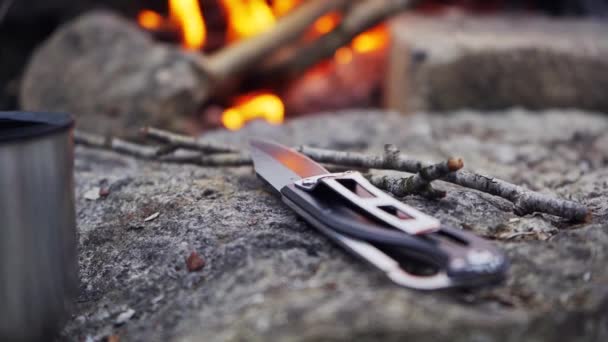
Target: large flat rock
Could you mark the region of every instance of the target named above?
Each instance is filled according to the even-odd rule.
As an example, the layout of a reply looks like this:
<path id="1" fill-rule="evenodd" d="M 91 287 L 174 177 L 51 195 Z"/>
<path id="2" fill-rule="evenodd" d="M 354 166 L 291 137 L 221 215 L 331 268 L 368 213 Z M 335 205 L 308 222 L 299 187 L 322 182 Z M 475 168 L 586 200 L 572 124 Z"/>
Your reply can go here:
<path id="1" fill-rule="evenodd" d="M 387 76 L 386 99 L 387 105 L 401 111 L 449 111 L 466 108 L 474 108 L 478 110 L 492 110 L 509 108 L 515 105 L 537 110 L 552 108 L 577 108 L 595 111 L 608 111 L 608 101 L 600 89 L 605 89 L 608 84 L 608 34 L 608 26 L 605 22 L 588 19 L 554 19 L 536 16 L 471 16 L 454 14 L 431 18 L 406 14 L 396 18 L 391 23 L 392 42 Z"/>
<path id="2" fill-rule="evenodd" d="M 447 198 L 435 203 L 415 196 L 403 200 L 459 227 L 487 236 L 506 250 L 513 264 L 507 281 L 498 287 L 469 291 L 424 293 L 396 287 L 382 275 L 342 251 L 295 216 L 257 180 L 250 168 L 207 168 L 142 161 L 108 152 L 77 147 L 76 159 L 76 188 L 80 251 L 81 292 L 73 319 L 68 323 L 62 335 L 65 340 L 99 339 L 116 333 L 123 340 L 146 341 L 255 341 L 382 340 L 489 341 L 606 340 L 608 336 L 608 228 L 605 221 L 608 217 L 608 118 L 574 111 L 534 113 L 513 110 L 502 114 L 462 112 L 449 116 L 420 115 L 409 117 L 379 112 L 354 112 L 298 119 L 278 128 L 256 124 L 236 133 L 220 132 L 207 134 L 205 138 L 244 144 L 249 135 L 264 135 L 292 145 L 306 143 L 342 149 L 380 151 L 384 143 L 394 143 L 413 156 L 426 160 L 439 160 L 448 155 L 463 155 L 467 168 L 493 175 L 534 189 L 587 203 L 595 215 L 593 224 L 574 225 L 546 215 L 514 216 L 510 202 L 447 184 L 440 185 L 449 190 Z M 207 263 L 199 272 L 189 272 L 184 260 L 195 250 Z M 85 193 L 101 184 L 110 188 L 109 196 L 95 200 L 85 200 Z M 159 217 L 143 222 L 157 212 Z"/>

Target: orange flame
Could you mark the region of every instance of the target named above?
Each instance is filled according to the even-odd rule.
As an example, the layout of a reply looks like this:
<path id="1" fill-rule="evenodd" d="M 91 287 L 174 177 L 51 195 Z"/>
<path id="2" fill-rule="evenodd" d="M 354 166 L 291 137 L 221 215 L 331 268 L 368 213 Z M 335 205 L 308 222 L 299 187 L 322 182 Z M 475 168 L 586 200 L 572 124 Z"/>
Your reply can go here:
<path id="1" fill-rule="evenodd" d="M 277 18 L 286 14 L 302 2 L 299 0 L 274 0 L 271 7 L 265 0 L 221 0 L 227 13 L 228 19 L 228 40 L 234 41 L 256 35 L 267 30 L 275 25 Z M 181 30 L 184 48 L 192 49 L 199 49 L 204 46 L 207 33 L 204 19 L 198 0 L 169 0 L 169 5 L 171 21 L 177 24 Z M 380 25 L 355 37 L 350 45 L 352 52 L 366 53 L 386 48 L 390 39 L 390 35 L 385 25 Z M 341 15 L 336 12 L 327 14 L 316 20 L 307 37 L 314 38 L 332 31 L 341 22 Z M 151 30 L 159 29 L 166 25 L 167 20 L 157 13 L 150 10 L 142 10 L 137 18 L 141 27 Z M 353 57 L 349 58 L 345 49 L 335 55 L 335 61 L 341 64 L 347 64 Z"/>
<path id="2" fill-rule="evenodd" d="M 390 39 L 390 33 L 385 25 L 379 25 L 367 31 L 360 34 L 356 37 L 352 41 L 351 45 L 354 50 L 359 53 L 366 53 L 380 50 L 385 48 L 388 46 Z"/>
<path id="3" fill-rule="evenodd" d="M 138 22 L 140 26 L 146 29 L 151 30 L 159 29 L 163 26 L 165 19 L 159 14 L 153 11 L 149 10 L 144 10 L 139 13 L 138 18 Z"/>
<path id="4" fill-rule="evenodd" d="M 351 62 L 353 58 L 353 56 L 352 49 L 348 47 L 341 47 L 335 52 L 334 56 L 334 60 L 339 64 L 347 64 Z"/>
<path id="5" fill-rule="evenodd" d="M 316 20 L 313 26 L 316 36 L 323 35 L 331 31 L 338 25 L 341 20 L 341 16 L 340 13 L 334 12 L 325 15 Z"/>
<path id="6" fill-rule="evenodd" d="M 195 50 L 203 47 L 206 39 L 206 28 L 201 9 L 197 0 L 169 0 L 170 20 L 151 10 L 144 10 L 139 13 L 137 20 L 140 26 L 149 30 L 158 30 L 167 27 L 175 26 L 179 27 L 182 37 L 182 43 L 185 48 Z"/>
<path id="7" fill-rule="evenodd" d="M 283 16 L 289 12 L 301 2 L 298 0 L 274 0 L 272 4 L 272 9 L 275 16 L 279 17 Z"/>
<path id="8" fill-rule="evenodd" d="M 253 36 L 262 33 L 275 25 L 276 19 L 272 10 L 265 0 L 221 0 L 228 15 L 228 37 L 229 41 L 234 41 Z"/>
<path id="9" fill-rule="evenodd" d="M 302 2 L 302 0 L 274 0 L 270 2 L 263 0 L 220 0 L 227 15 L 228 26 L 227 37 L 229 41 L 235 41 L 259 34 L 273 27 L 276 23 L 277 19 L 287 14 Z M 181 32 L 183 46 L 188 49 L 199 49 L 204 46 L 207 34 L 205 21 L 198 0 L 169 0 L 170 19 L 168 19 L 153 11 L 143 10 L 138 17 L 139 26 L 151 30 L 156 30 L 178 26 Z M 279 124 L 283 122 L 285 114 L 285 107 L 281 99 L 274 94 L 267 92 L 257 92 L 239 97 L 235 102 L 235 105 L 223 111 L 221 119 L 224 126 L 231 130 L 237 130 L 244 126 L 247 122 L 256 119 L 263 119 L 272 124 Z M 338 49 L 335 53 L 333 59 L 334 63 L 343 65 L 351 63 L 357 54 L 365 54 L 386 48 L 390 41 L 390 35 L 385 25 L 379 25 L 355 37 L 351 43 Z M 341 14 L 337 12 L 332 12 L 317 19 L 306 35 L 305 40 L 311 40 L 331 32 L 339 25 L 342 19 Z M 325 71 L 319 70 L 316 75 L 324 75 Z M 311 73 L 317 69 L 311 68 Z"/>
<path id="10" fill-rule="evenodd" d="M 184 46 L 189 49 L 200 49 L 204 45 L 206 38 L 206 28 L 201 9 L 197 0 L 169 0 L 169 6 L 171 19 L 179 24 L 182 32 Z"/>
<path id="11" fill-rule="evenodd" d="M 225 127 L 231 130 L 237 130 L 244 126 L 246 122 L 256 119 L 263 119 L 272 124 L 280 124 L 284 121 L 285 109 L 284 104 L 280 98 L 274 94 L 267 92 L 259 92 L 242 96 L 236 100 L 236 105 L 225 110 L 222 114 L 222 122 Z"/>

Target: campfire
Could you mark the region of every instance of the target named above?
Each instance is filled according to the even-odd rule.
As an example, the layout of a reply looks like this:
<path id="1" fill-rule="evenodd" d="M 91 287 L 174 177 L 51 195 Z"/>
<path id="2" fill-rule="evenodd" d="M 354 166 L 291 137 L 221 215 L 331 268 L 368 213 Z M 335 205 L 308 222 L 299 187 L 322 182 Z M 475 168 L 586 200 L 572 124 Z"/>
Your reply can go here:
<path id="1" fill-rule="evenodd" d="M 148 9 L 141 10 L 137 17 L 137 23 L 160 39 L 168 36 L 179 41 L 183 49 L 211 53 L 225 46 L 256 36 L 274 28 L 279 20 L 301 5 L 302 1 L 296 0 L 281 1 L 249 0 L 218 0 L 222 25 L 214 28 L 209 28 L 206 9 L 196 0 L 168 0 L 167 6 L 168 12 L 164 14 Z M 281 124 L 284 120 L 287 106 L 289 113 L 300 114 L 321 109 L 334 109 L 341 106 L 349 106 L 348 99 L 343 104 L 333 105 L 327 102 L 321 105 L 300 104 L 297 100 L 288 98 L 289 86 L 251 82 L 257 84 L 242 84 L 244 90 L 228 98 L 219 98 L 219 104 L 222 108 L 219 121 L 226 129 L 237 130 L 244 126 L 248 121 L 262 119 L 271 124 Z M 355 64 L 362 58 L 370 61 L 369 55 L 382 57 L 373 59 L 373 63 L 382 63 L 390 38 L 386 25 L 382 23 L 352 38 L 352 41 L 337 49 L 331 58 L 312 67 L 298 81 L 292 82 L 298 90 L 318 87 L 317 80 L 331 78 L 343 78 L 337 68 L 350 69 L 347 65 Z M 302 42 L 310 42 L 334 30 L 343 19 L 339 11 L 332 11 L 315 20 L 302 36 Z M 216 123 L 215 110 L 204 111 L 204 123 Z M 370 76 L 366 81 L 378 85 L 378 79 Z M 358 95 L 364 97 L 372 96 L 371 91 Z M 214 46 L 209 44 L 209 40 L 222 42 Z"/>
<path id="2" fill-rule="evenodd" d="M 565 82 L 553 82 L 542 77 L 541 68 L 553 66 L 552 58 L 575 52 L 590 56 L 589 70 L 598 69 L 590 64 L 601 63 L 601 50 L 594 47 L 601 29 L 574 24 L 561 35 L 563 23 L 546 19 L 526 19 L 536 10 L 545 10 L 545 2 L 535 1 L 341 0 L 140 0 L 133 3 L 134 10 L 128 13 L 90 11 L 63 26 L 33 54 L 19 87 L 21 109 L 48 110 L 77 113 L 80 128 L 105 134 L 134 135 L 143 124 L 194 134 L 213 129 L 239 130 L 252 121 L 264 121 L 275 126 L 293 117 L 353 108 L 389 108 L 405 113 L 421 111 L 443 111 L 465 108 L 499 109 L 517 105 L 528 107 L 572 107 L 577 98 L 567 94 L 585 97 L 585 109 L 600 110 L 605 107 L 605 98 L 597 93 L 593 82 L 584 82 L 567 71 L 580 67 L 576 61 L 563 62 L 570 65 L 548 71 L 572 78 Z M 525 64 L 514 68 L 524 75 L 538 75 L 528 90 L 508 81 L 518 78 L 493 74 L 505 69 L 494 64 L 479 71 L 486 57 L 476 52 L 499 51 L 513 49 L 526 55 L 518 60 Z M 505 33 L 505 26 L 522 32 L 503 40 L 492 38 Z M 465 70 L 458 71 L 450 66 L 461 61 Z M 518 7 L 517 15 L 497 15 Z M 542 58 L 528 56 L 530 51 L 540 51 Z M 469 54 L 481 60 L 469 66 Z M 455 33 L 458 39 L 444 39 Z M 497 60 L 489 56 L 491 65 Z"/>

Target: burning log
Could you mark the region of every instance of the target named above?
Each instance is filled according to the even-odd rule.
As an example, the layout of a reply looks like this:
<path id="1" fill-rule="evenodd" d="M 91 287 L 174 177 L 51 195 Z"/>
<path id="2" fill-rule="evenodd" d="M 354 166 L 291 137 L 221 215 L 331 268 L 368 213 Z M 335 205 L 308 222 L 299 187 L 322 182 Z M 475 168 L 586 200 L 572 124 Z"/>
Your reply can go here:
<path id="1" fill-rule="evenodd" d="M 345 17 L 336 28 L 327 34 L 310 43 L 292 50 L 290 54 L 286 55 L 282 55 L 278 58 L 267 63 L 257 75 L 257 77 L 266 77 L 277 74 L 282 75 L 296 75 L 301 73 L 316 63 L 320 60 L 331 57 L 339 48 L 347 44 L 358 35 L 384 21 L 389 17 L 415 5 L 419 1 L 413 0 L 368 0 L 357 3 L 346 13 Z"/>

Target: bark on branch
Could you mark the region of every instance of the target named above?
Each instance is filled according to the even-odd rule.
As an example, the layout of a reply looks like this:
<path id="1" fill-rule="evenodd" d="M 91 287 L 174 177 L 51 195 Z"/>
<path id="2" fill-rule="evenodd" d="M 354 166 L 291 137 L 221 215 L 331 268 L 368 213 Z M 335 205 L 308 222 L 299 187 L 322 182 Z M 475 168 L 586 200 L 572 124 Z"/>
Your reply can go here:
<path id="1" fill-rule="evenodd" d="M 75 130 L 73 134 L 74 139 L 74 143 L 86 146 L 111 150 L 120 153 L 125 154 L 144 159 L 153 159 L 164 153 L 160 151 L 166 150 L 162 146 L 158 147 L 142 145 L 126 141 L 119 138 L 111 137 L 106 137 Z"/>
<path id="2" fill-rule="evenodd" d="M 445 197 L 446 193 L 431 186 L 431 182 L 459 170 L 465 165 L 461 158 L 451 158 L 446 161 L 439 163 L 421 167 L 420 171 L 414 175 L 406 178 L 383 175 L 371 175 L 368 177 L 371 183 L 378 187 L 387 191 L 398 197 L 402 197 L 413 194 L 419 194 L 428 198 L 435 199 Z M 400 151 L 393 145 L 385 145 L 385 158 L 390 159 L 395 159 L 399 157 Z"/>
<path id="3" fill-rule="evenodd" d="M 210 167 L 228 167 L 249 166 L 253 164 L 250 156 L 240 153 L 231 153 L 227 154 L 219 154 L 207 155 L 199 154 L 188 156 L 173 155 L 161 158 L 160 161 L 182 164 L 191 164 Z"/>
<path id="4" fill-rule="evenodd" d="M 186 155 L 168 155 L 176 149 L 175 145 L 148 146 L 130 142 L 117 138 L 109 137 L 105 137 L 76 130 L 74 132 L 74 142 L 81 145 L 91 147 L 109 150 L 143 159 L 152 160 L 156 160 L 162 162 L 188 164 L 193 164 L 201 166 L 218 167 L 223 167 L 246 166 L 252 164 L 250 157 L 240 153 L 229 153 L 206 155 L 200 153 L 200 146 L 194 146 L 192 150 L 198 153 Z M 233 148 L 230 148 L 231 151 L 239 151 Z M 184 136 L 180 139 L 189 139 Z"/>
<path id="5" fill-rule="evenodd" d="M 150 127 L 146 127 L 141 130 L 141 132 L 145 137 L 153 139 L 159 142 L 167 144 L 176 148 L 188 149 L 198 151 L 209 154 L 216 153 L 237 153 L 238 150 L 230 146 L 224 144 L 205 142 L 195 138 L 166 131 Z"/>

